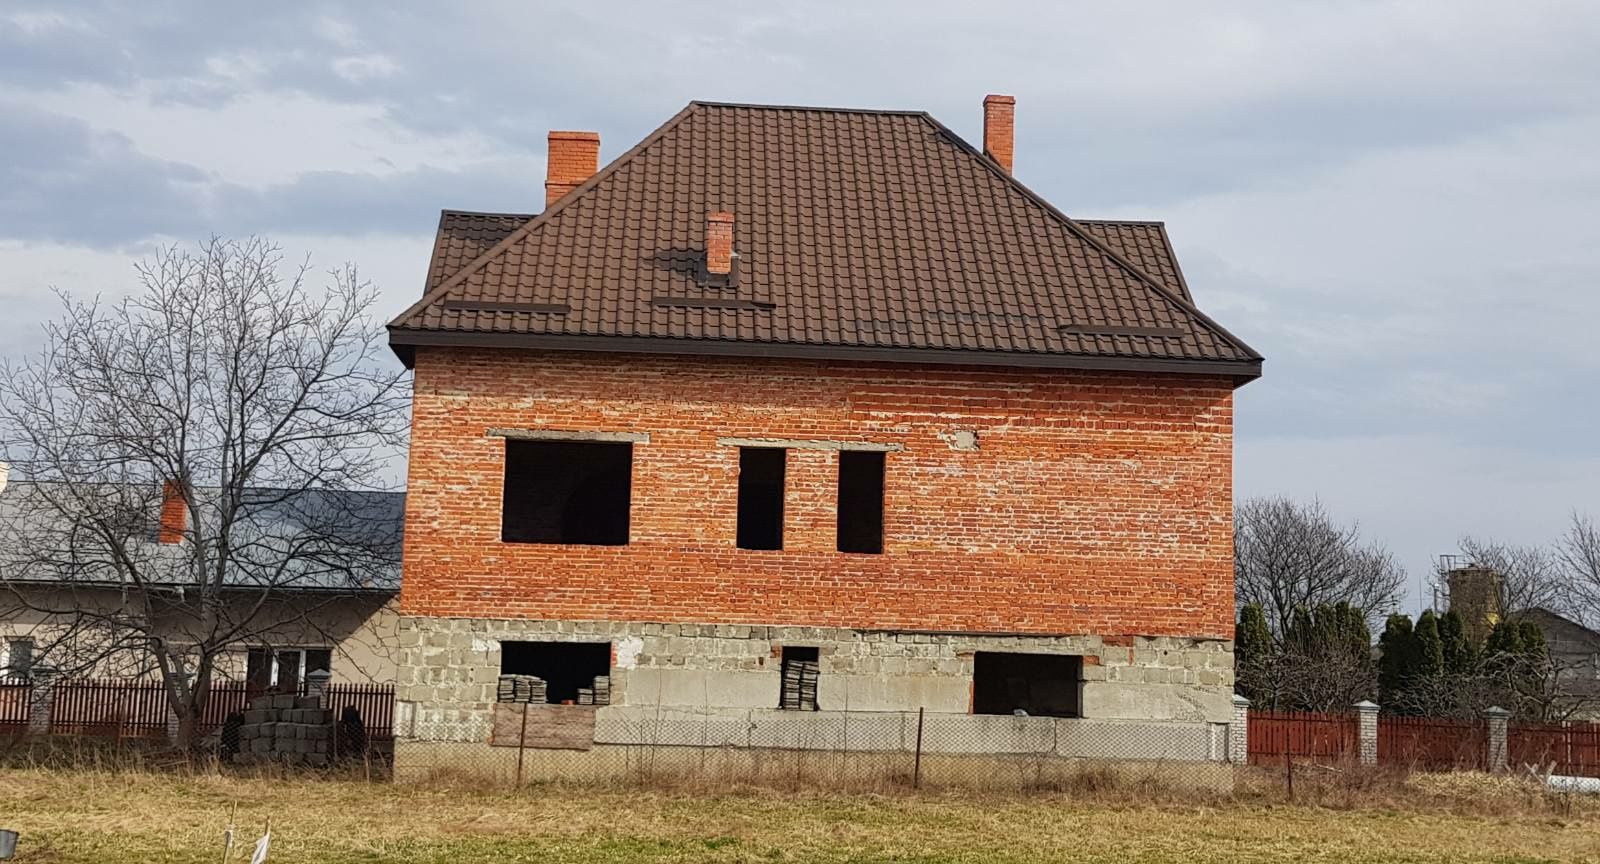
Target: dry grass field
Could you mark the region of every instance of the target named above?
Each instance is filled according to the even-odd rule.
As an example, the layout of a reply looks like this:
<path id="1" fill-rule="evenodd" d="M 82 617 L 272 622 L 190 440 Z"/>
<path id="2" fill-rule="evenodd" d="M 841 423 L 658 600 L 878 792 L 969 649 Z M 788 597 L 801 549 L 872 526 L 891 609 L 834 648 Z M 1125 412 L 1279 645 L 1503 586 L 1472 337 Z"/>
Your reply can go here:
<path id="1" fill-rule="evenodd" d="M 0 769 L 0 825 L 23 833 L 16 862 L 219 862 L 229 812 L 236 812 L 242 846 L 248 846 L 269 816 L 273 824 L 273 864 L 397 861 L 418 862 L 929 862 L 1375 862 L 1600 861 L 1600 803 L 1547 798 L 1514 781 L 1460 776 L 1420 777 L 1392 787 L 1320 795 L 1321 804 L 1287 804 L 1248 794 L 1205 802 L 1174 797 L 1156 801 L 1128 790 L 1006 798 L 962 794 L 838 795 L 754 790 L 713 795 L 678 792 L 536 788 L 513 792 L 461 786 L 431 787 L 304 779 L 246 779 L 213 775 Z M 227 860 L 244 862 L 249 854 L 241 849 Z"/>

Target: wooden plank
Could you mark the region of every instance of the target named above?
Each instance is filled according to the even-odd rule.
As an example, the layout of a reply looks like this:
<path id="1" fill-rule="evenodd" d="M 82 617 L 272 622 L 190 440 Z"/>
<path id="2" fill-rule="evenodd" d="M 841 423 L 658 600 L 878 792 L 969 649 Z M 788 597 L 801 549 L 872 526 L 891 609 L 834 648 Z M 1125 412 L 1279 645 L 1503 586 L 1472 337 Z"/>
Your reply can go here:
<path id="1" fill-rule="evenodd" d="M 523 712 L 526 711 L 526 735 L 522 745 L 530 749 L 558 749 L 591 750 L 594 743 L 596 706 L 522 704 L 518 703 L 495 703 L 493 714 L 493 722 L 490 742 L 493 746 L 516 747 L 523 733 Z"/>

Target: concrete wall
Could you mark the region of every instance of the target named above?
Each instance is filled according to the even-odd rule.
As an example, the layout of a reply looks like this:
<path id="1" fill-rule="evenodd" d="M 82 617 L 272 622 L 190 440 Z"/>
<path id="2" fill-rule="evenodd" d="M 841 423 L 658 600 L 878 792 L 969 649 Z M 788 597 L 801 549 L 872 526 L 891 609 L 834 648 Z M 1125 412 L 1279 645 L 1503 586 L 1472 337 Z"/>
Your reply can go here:
<path id="1" fill-rule="evenodd" d="M 755 625 L 438 618 L 405 617 L 399 621 L 399 675 L 396 688 L 402 716 L 426 736 L 484 741 L 494 700 L 503 640 L 609 642 L 612 646 L 612 701 L 614 707 L 680 710 L 691 716 L 721 716 L 731 728 L 749 725 L 749 712 L 777 709 L 780 686 L 779 654 L 783 645 L 818 646 L 820 666 L 818 702 L 823 712 L 913 712 L 920 708 L 938 715 L 964 715 L 969 711 L 974 652 L 982 650 L 1082 655 L 1082 713 L 1085 719 L 1151 722 L 1226 723 L 1232 718 L 1232 642 L 1170 637 L 1035 636 L 917 633 Z"/>
<path id="2" fill-rule="evenodd" d="M 395 677 L 399 619 L 392 596 L 322 596 L 292 596 L 268 604 L 256 613 L 248 629 L 256 636 L 217 660 L 217 673 L 225 679 L 244 679 L 249 647 L 332 647 L 332 681 L 342 683 L 391 683 Z M 49 588 L 9 584 L 0 589 L 0 644 L 12 637 L 30 637 L 36 642 L 36 661 L 80 676 L 104 678 L 142 678 L 156 675 L 152 657 L 142 649 L 109 649 L 110 636 L 127 631 L 88 625 L 71 614 L 51 614 L 51 610 L 80 609 L 102 615 L 114 613 L 141 614 L 134 595 L 107 588 Z M 152 632 L 178 645 L 193 641 L 193 621 L 169 615 L 157 619 Z M 234 612 L 243 618 L 246 604 L 253 596 L 236 601 Z"/>

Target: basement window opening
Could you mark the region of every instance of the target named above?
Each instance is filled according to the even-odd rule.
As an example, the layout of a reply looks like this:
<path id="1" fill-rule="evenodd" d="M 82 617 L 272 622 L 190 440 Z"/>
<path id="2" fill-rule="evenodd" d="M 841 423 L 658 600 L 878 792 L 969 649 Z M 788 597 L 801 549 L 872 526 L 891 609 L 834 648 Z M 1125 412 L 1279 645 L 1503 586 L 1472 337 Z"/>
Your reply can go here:
<path id="1" fill-rule="evenodd" d="M 506 448 L 502 530 L 503 542 L 600 545 L 628 545 L 631 497 L 632 443 L 612 442 L 507 439 Z"/>
<path id="2" fill-rule="evenodd" d="M 736 543 L 738 548 L 752 550 L 781 550 L 783 545 L 784 488 L 787 450 L 780 448 L 768 448 L 740 447 L 737 510 Z"/>
<path id="3" fill-rule="evenodd" d="M 883 551 L 885 452 L 845 450 L 839 453 L 839 475 L 837 515 L 837 548 L 839 552 L 879 554 Z"/>
<path id="4" fill-rule="evenodd" d="M 560 704 L 610 704 L 611 642 L 560 642 L 502 641 L 500 675 L 497 701 Z"/>
<path id="5" fill-rule="evenodd" d="M 973 684 L 973 714 L 1081 717 L 1080 694 L 1082 656 L 1070 655 L 976 651 Z"/>
<path id="6" fill-rule="evenodd" d="M 781 683 L 779 709 L 818 711 L 817 694 L 819 675 L 819 649 L 814 646 L 783 646 L 781 650 Z"/>

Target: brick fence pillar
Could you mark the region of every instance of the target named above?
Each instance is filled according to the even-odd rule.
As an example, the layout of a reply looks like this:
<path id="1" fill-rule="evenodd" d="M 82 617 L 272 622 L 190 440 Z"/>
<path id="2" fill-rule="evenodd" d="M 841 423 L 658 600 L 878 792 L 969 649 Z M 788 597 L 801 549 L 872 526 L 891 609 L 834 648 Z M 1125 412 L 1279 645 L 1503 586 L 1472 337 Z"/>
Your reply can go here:
<path id="1" fill-rule="evenodd" d="M 1508 757 L 1508 748 L 1507 743 L 1510 712 L 1495 705 L 1485 710 L 1484 714 L 1487 720 L 1488 733 L 1487 748 L 1487 769 L 1491 771 L 1501 771 L 1507 767 Z"/>
<path id="2" fill-rule="evenodd" d="M 43 667 L 34 667 L 31 671 L 31 685 L 28 721 L 28 734 L 43 736 L 50 732 L 50 717 L 53 698 L 52 693 L 57 674 L 56 670 Z"/>
<path id="3" fill-rule="evenodd" d="M 1236 693 L 1233 697 L 1233 708 L 1232 721 L 1229 726 L 1229 742 L 1228 757 L 1230 762 L 1239 765 L 1246 764 L 1248 759 L 1248 712 L 1251 701 Z"/>
<path id="4" fill-rule="evenodd" d="M 1379 706 L 1366 699 L 1353 705 L 1357 712 L 1358 726 L 1358 752 L 1360 765 L 1376 765 L 1378 760 L 1378 722 Z"/>

